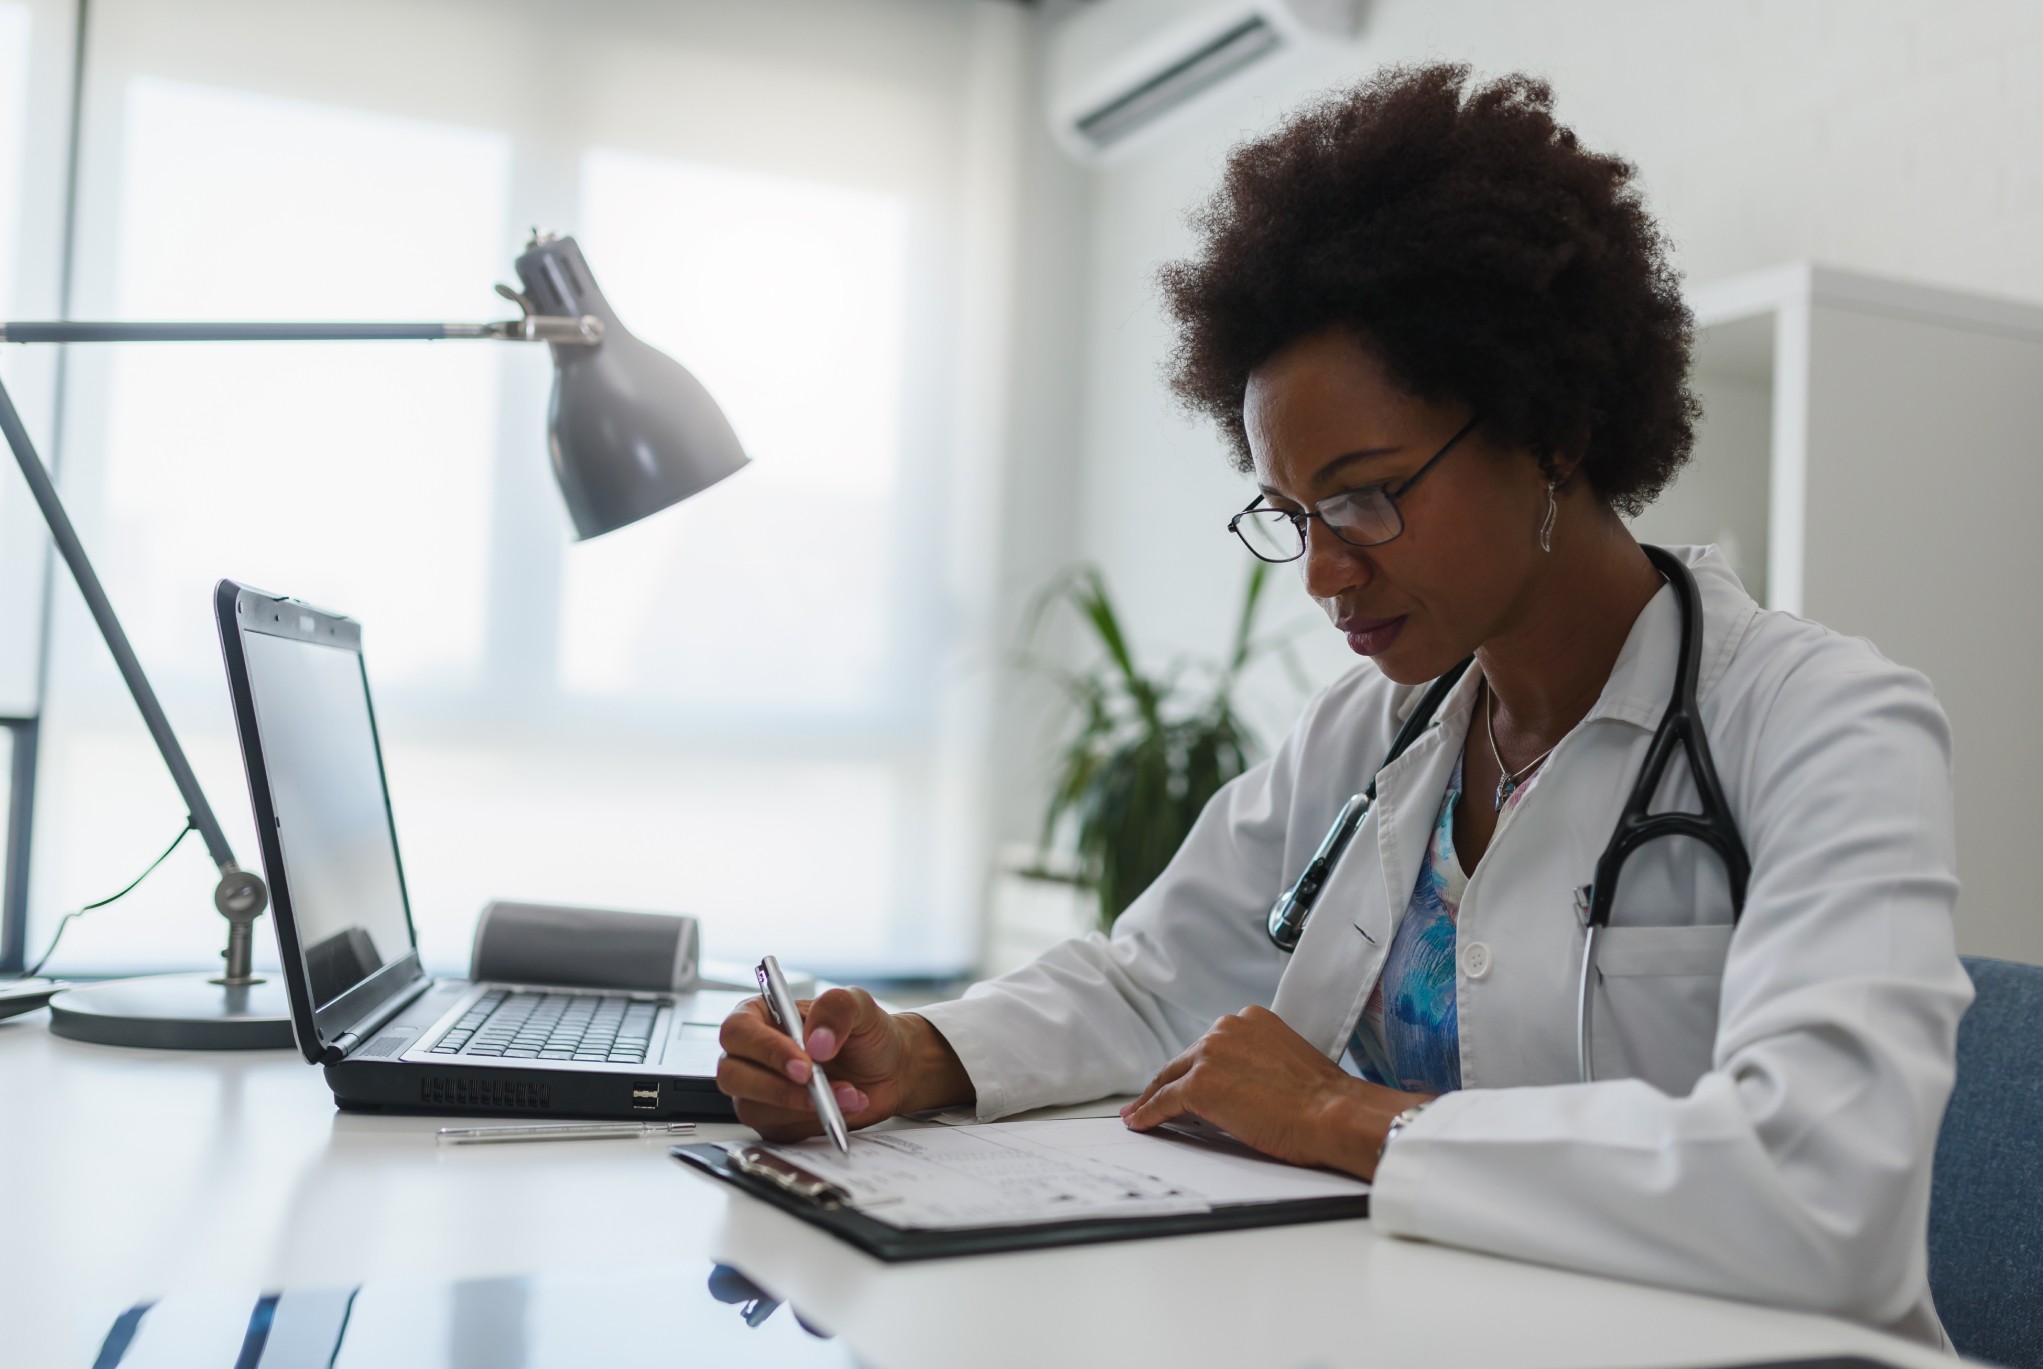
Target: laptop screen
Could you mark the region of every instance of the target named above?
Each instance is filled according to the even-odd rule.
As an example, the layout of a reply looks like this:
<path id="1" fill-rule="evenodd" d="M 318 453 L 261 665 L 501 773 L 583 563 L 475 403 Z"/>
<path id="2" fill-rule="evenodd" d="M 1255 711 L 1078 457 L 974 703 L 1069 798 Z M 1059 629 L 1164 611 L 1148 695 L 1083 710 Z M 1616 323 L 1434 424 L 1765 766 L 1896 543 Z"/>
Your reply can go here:
<path id="1" fill-rule="evenodd" d="M 345 647 L 251 631 L 242 634 L 250 691 L 259 728 L 292 914 L 306 965 L 315 1010 L 329 1004 L 383 967 L 412 953 L 413 938 L 360 653 Z"/>

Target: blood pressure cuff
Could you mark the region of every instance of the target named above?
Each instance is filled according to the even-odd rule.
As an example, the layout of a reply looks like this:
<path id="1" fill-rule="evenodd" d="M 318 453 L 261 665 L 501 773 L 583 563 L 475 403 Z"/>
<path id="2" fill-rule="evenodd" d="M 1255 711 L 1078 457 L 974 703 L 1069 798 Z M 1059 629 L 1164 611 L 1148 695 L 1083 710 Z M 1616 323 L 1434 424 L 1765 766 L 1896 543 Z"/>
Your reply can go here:
<path id="1" fill-rule="evenodd" d="M 698 973 L 699 929 L 696 918 L 684 916 L 493 900 L 483 910 L 474 936 L 469 977 L 474 980 L 537 985 L 671 992 L 694 988 Z"/>

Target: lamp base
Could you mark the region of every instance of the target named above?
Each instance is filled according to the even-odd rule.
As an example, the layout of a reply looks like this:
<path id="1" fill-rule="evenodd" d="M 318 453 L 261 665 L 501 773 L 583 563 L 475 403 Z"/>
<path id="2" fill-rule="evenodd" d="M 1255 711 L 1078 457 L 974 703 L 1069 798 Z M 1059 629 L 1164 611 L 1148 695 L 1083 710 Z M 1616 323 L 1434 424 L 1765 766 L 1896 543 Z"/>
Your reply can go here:
<path id="1" fill-rule="evenodd" d="M 202 973 L 152 976 L 81 986 L 63 991 L 49 1000 L 51 1032 L 60 1037 L 97 1044 L 177 1050 L 251 1050 L 292 1048 L 295 1043 L 284 987 L 275 977 L 253 985 L 227 986 Z"/>

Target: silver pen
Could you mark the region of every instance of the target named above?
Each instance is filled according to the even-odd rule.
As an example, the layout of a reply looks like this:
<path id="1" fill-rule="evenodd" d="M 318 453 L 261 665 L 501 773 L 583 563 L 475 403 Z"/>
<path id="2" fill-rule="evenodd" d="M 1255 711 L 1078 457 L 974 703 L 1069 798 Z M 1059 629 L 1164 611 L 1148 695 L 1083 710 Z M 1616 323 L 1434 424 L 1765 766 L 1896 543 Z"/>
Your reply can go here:
<path id="1" fill-rule="evenodd" d="M 765 1002 L 778 1024 L 804 1049 L 803 1022 L 776 958 L 768 955 L 763 957 L 755 971 Z M 830 1138 L 841 1153 L 849 1154 L 848 1130 L 823 1069 L 812 1060 L 809 1089 L 817 1111 Z"/>
<path id="2" fill-rule="evenodd" d="M 462 1128 L 440 1128 L 436 1139 L 443 1144 L 473 1144 L 507 1142 L 602 1139 L 651 1136 L 686 1135 L 694 1132 L 696 1124 L 692 1122 L 590 1122 L 586 1123 L 522 1124 Z"/>

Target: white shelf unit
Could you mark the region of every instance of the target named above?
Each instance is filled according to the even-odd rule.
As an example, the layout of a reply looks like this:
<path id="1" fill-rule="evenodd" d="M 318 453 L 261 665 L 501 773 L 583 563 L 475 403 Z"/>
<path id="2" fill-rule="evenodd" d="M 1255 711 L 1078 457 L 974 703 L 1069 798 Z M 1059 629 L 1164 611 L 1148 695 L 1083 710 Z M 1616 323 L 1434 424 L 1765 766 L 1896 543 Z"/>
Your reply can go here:
<path id="1" fill-rule="evenodd" d="M 1760 601 L 1872 640 L 1886 656 L 1927 673 L 1953 723 L 1960 868 L 1959 939 L 1964 952 L 2043 963 L 2043 894 L 2030 856 L 2043 803 L 2043 490 L 2043 306 L 1893 281 L 1802 262 L 1692 291 L 1699 328 L 1695 379 L 1705 411 L 1694 460 L 1672 489 L 1634 525 L 1643 541 L 1720 543 Z"/>

